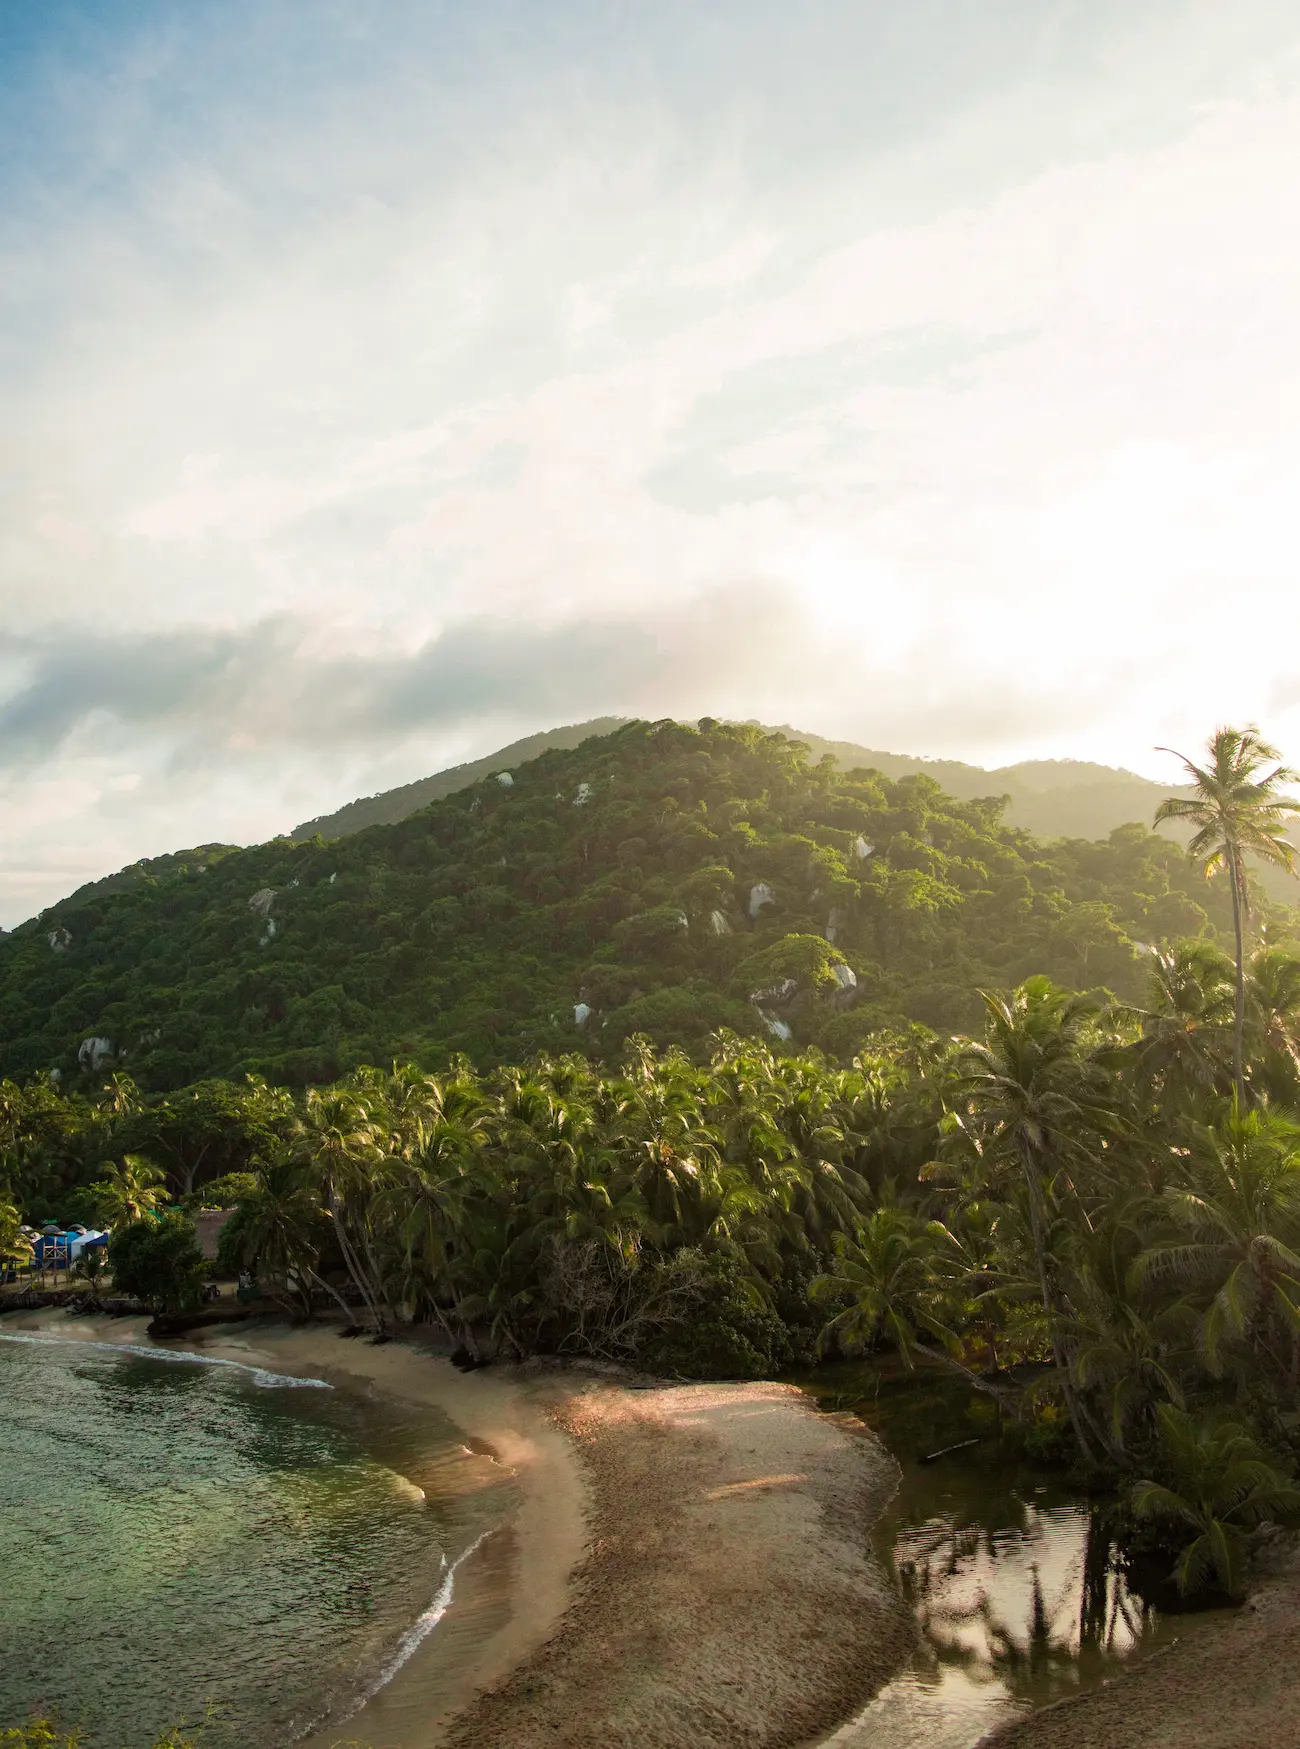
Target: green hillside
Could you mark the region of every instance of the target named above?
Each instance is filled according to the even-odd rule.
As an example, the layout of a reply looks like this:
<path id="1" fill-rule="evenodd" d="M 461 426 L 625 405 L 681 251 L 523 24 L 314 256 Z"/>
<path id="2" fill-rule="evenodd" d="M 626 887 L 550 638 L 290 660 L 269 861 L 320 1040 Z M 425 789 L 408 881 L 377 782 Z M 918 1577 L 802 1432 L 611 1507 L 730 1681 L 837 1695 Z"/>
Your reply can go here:
<path id="1" fill-rule="evenodd" d="M 829 740 L 785 724 L 776 729 L 755 723 L 767 733 L 779 733 L 806 744 L 815 760 L 829 753 L 841 769 L 873 768 L 892 780 L 913 775 L 928 775 L 947 793 L 961 800 L 1006 795 L 1005 821 L 1042 837 L 1104 837 L 1115 827 L 1132 821 L 1149 822 L 1160 799 L 1176 791 L 1124 770 L 1076 760 L 1028 761 L 992 770 L 952 760 L 932 760 L 867 748 L 850 741 Z M 498 771 L 526 762 L 553 748 L 573 748 L 589 737 L 611 733 L 628 719 L 610 717 L 559 728 L 516 742 L 482 759 L 444 770 L 424 779 L 353 802 L 335 812 L 301 824 L 291 834 L 296 840 L 318 835 L 331 840 L 376 824 L 394 824 L 436 801 Z"/>
<path id="2" fill-rule="evenodd" d="M 289 841 L 177 859 L 114 890 L 85 889 L 0 941 L 0 1074 L 19 1077 L 56 1066 L 69 1086 L 120 1065 L 153 1090 L 252 1071 L 291 1085 L 329 1080 L 360 1061 L 441 1061 L 462 1050 L 482 1064 L 576 1046 L 609 1058 L 633 1032 L 697 1048 L 720 1026 L 850 1055 L 872 1029 L 916 1022 L 946 1033 L 978 1023 L 978 985 L 1009 986 L 1039 971 L 1070 985 L 1138 992 L 1144 943 L 1227 929 L 1226 897 L 1190 871 L 1176 845 L 1133 825 L 1100 842 L 1041 843 L 999 821 L 999 804 L 951 798 L 926 776 L 898 779 L 811 762 L 796 742 L 707 719 L 699 726 L 637 723 L 517 766 L 508 782 L 487 776 L 396 825 L 374 826 L 331 843 Z"/>
<path id="3" fill-rule="evenodd" d="M 1134 821 L 1149 824 L 1161 798 L 1179 792 L 1178 786 L 1162 786 L 1129 771 L 1080 760 L 1036 760 L 990 769 L 949 760 L 930 760 L 863 748 L 852 742 L 829 740 L 784 726 L 780 731 L 806 742 L 814 759 L 829 753 L 844 770 L 869 765 L 891 779 L 920 774 L 932 778 L 945 792 L 964 800 L 993 795 L 1006 796 L 1005 823 L 1023 828 L 1042 838 L 1070 837 L 1102 838 L 1116 827 Z"/>
<path id="4" fill-rule="evenodd" d="M 460 764 L 402 786 L 353 801 L 331 814 L 318 817 L 296 826 L 291 835 L 296 841 L 319 836 L 328 840 L 346 836 L 374 825 L 395 824 L 444 797 L 468 787 L 483 778 L 533 760 L 551 749 L 572 749 L 591 737 L 607 735 L 629 720 L 621 717 L 603 717 L 572 725 L 566 725 L 519 740 L 479 760 Z"/>

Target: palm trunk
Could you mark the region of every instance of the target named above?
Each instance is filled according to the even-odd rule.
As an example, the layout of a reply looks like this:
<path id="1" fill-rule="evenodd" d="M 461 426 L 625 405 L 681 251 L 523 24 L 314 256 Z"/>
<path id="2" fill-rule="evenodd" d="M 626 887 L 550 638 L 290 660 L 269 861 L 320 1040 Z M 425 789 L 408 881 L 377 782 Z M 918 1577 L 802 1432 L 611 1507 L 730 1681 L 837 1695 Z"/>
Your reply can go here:
<path id="1" fill-rule="evenodd" d="M 1228 862 L 1235 940 L 1235 999 L 1233 1076 L 1238 1106 L 1243 1108 L 1245 1100 L 1244 1075 L 1244 1027 L 1245 993 L 1243 932 L 1243 872 L 1237 847 L 1230 842 Z"/>
<path id="2" fill-rule="evenodd" d="M 963 1378 L 971 1388 L 995 1399 L 1001 1407 L 1010 1408 L 1015 1418 L 1020 1419 L 1020 1411 L 1016 1392 L 1004 1386 L 995 1384 L 975 1372 L 943 1348 L 924 1348 L 919 1346 L 913 1351 L 927 1362 L 954 1372 Z"/>
<path id="3" fill-rule="evenodd" d="M 333 1298 L 348 1320 L 349 1324 L 355 1325 L 356 1321 L 353 1311 L 331 1283 L 317 1270 L 304 1265 L 304 1271 L 309 1281 L 313 1281 L 320 1285 L 327 1295 Z"/>
<path id="4" fill-rule="evenodd" d="M 332 1181 L 328 1187 L 328 1199 L 331 1214 L 346 1268 L 374 1323 L 377 1333 L 382 1333 L 384 1327 L 382 1317 L 373 1299 L 368 1281 L 347 1232 L 341 1203 Z"/>
<path id="5" fill-rule="evenodd" d="M 1059 1310 L 1049 1271 L 1043 1215 L 1045 1211 L 1040 1207 L 1041 1191 L 1033 1161 L 1026 1157 L 1022 1161 L 1028 1193 L 1035 1258 L 1043 1307 L 1050 1331 L 1053 1357 L 1075 1438 L 1086 1463 L 1093 1466 L 1096 1460 L 1081 1407 L 1076 1397 L 1069 1361 L 1059 1331 Z"/>

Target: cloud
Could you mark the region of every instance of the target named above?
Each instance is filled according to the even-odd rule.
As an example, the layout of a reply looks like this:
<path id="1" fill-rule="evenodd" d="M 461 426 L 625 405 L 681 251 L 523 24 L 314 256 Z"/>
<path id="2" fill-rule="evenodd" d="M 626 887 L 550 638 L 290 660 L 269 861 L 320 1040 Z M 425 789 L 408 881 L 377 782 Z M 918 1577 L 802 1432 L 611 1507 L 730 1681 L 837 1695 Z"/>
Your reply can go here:
<path id="1" fill-rule="evenodd" d="M 58 0 L 0 42 L 0 899 L 13 908 L 136 857 L 215 836 L 251 839 L 553 723 L 600 712 L 756 715 L 887 748 L 983 760 L 1075 754 L 1137 765 L 1153 741 L 1192 744 L 1206 721 L 1300 711 L 1285 655 L 1300 639 L 1294 480 L 1300 465 L 1300 205 L 1282 166 L 1300 151 L 1296 9 L 1284 0 L 1103 0 L 1084 6 L 753 0 L 661 4 L 319 0 L 141 0 L 126 10 Z M 1266 634 L 1244 664 L 1223 659 L 1227 615 Z"/>
<path id="2" fill-rule="evenodd" d="M 344 654 L 339 630 L 285 615 L 221 632 L 202 627 L 108 635 L 66 629 L 57 636 L 0 639 L 0 659 L 11 675 L 7 696 L 0 700 L 0 765 L 25 770 L 69 751 L 124 747 L 137 737 L 171 746 L 175 762 L 188 768 L 277 749 L 333 750 L 513 716 L 554 722 L 649 703 L 666 710 L 764 688 L 774 672 L 810 677 L 823 657 L 790 592 L 759 582 L 711 591 L 693 600 L 639 613 L 531 623 L 484 617 L 462 621 L 407 650 L 393 650 L 360 633 L 361 648 Z"/>

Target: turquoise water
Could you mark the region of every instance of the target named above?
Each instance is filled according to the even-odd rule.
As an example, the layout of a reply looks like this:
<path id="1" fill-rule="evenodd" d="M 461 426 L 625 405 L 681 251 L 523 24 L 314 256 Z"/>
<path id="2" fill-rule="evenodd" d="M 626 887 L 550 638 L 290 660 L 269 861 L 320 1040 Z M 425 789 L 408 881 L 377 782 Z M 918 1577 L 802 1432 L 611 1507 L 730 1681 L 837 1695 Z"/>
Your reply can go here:
<path id="1" fill-rule="evenodd" d="M 434 1603 L 467 1531 L 434 1492 L 460 1442 L 452 1425 L 388 1402 L 240 1367 L 54 1338 L 39 1340 L 0 1333 L 0 1728 L 49 1703 L 70 1723 L 85 1722 L 93 1749 L 141 1749 L 182 1715 L 192 1724 L 210 1710 L 204 1749 L 279 1749 L 330 1711 L 336 1718 L 399 1657 L 412 1624 Z"/>

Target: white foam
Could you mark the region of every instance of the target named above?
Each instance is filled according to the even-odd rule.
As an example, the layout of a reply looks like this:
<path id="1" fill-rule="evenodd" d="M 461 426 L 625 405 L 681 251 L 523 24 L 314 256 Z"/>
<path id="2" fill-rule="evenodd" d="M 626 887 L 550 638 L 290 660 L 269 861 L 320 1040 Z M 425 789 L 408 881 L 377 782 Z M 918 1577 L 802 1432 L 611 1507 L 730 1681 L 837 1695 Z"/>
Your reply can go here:
<path id="1" fill-rule="evenodd" d="M 276 1373 L 254 1365 L 192 1351 L 183 1351 L 134 1344 L 101 1342 L 94 1339 L 70 1338 L 22 1334 L 0 1333 L 0 1341 L 60 1347 L 89 1347 L 105 1353 L 127 1353 L 153 1360 L 230 1368 L 250 1374 L 255 1385 L 264 1388 L 286 1388 L 293 1387 L 333 1389 L 328 1382 L 321 1379 Z"/>
<path id="2" fill-rule="evenodd" d="M 444 1617 L 453 1599 L 455 1575 L 460 1566 L 494 1533 L 496 1526 L 483 1531 L 448 1567 L 443 1554 L 444 1577 L 430 1605 L 404 1633 L 392 1657 L 369 1685 L 334 1722 L 340 1724 L 355 1716 L 390 1682 Z M 304 1735 L 321 1728 L 326 1721 L 322 1719 L 309 1726 Z"/>

